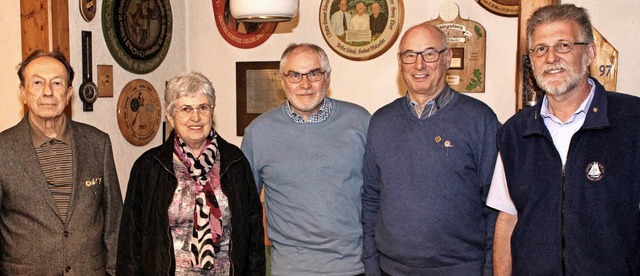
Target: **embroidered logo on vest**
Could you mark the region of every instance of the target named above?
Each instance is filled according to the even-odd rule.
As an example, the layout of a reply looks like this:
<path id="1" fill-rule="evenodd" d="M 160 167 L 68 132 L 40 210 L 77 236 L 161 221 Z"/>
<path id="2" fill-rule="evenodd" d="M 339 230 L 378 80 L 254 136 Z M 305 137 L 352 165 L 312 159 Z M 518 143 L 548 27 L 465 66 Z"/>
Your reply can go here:
<path id="1" fill-rule="evenodd" d="M 603 166 L 598 162 L 594 161 L 587 165 L 585 171 L 587 179 L 591 181 L 597 181 L 601 180 L 604 176 L 605 171 Z"/>

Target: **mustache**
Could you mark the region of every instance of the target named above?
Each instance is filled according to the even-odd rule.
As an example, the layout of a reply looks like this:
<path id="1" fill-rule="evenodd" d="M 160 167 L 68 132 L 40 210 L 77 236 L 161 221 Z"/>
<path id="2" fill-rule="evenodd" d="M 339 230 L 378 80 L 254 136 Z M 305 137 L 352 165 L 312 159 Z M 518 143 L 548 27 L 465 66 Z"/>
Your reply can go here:
<path id="1" fill-rule="evenodd" d="M 548 64 L 550 65 L 546 65 L 542 68 L 543 70 L 543 72 L 548 72 L 554 70 L 558 70 L 571 71 L 565 65 L 561 64 Z"/>

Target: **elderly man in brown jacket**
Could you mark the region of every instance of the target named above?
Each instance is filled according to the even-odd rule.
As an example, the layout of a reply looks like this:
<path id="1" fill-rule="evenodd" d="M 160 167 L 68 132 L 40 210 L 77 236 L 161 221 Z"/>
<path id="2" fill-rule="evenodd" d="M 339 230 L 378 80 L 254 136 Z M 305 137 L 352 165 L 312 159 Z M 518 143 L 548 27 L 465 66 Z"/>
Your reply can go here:
<path id="1" fill-rule="evenodd" d="M 72 95 L 73 70 L 63 55 L 57 52 L 35 51 L 18 66 L 21 96 L 28 109 L 28 113 L 22 121 L 0 134 L 0 236 L 0 275 L 115 275 L 116 248 L 122 204 L 122 198 L 117 178 L 109 136 L 94 127 L 73 121 L 64 115 L 64 110 Z"/>

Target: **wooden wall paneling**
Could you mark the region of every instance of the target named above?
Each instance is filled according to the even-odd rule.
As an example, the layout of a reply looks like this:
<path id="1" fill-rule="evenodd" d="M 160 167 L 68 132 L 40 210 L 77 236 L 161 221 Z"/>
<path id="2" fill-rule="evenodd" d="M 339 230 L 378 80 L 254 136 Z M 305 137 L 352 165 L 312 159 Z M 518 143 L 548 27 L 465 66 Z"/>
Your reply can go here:
<path id="1" fill-rule="evenodd" d="M 57 50 L 63 53 L 71 63 L 70 51 L 69 24 L 69 17 L 68 0 L 51 0 L 51 28 L 52 26 L 51 33 L 52 50 Z M 81 68 L 77 71 L 81 72 Z"/>
<path id="2" fill-rule="evenodd" d="M 42 49 L 46 50 L 49 49 L 49 38 L 48 5 L 48 0 L 20 0 L 21 20 L 21 31 L 22 55 L 23 59 L 36 49 Z"/>
<path id="3" fill-rule="evenodd" d="M 40 49 L 47 51 L 53 50 L 57 50 L 63 53 L 70 63 L 69 28 L 69 23 L 68 0 L 20 0 L 21 28 L 22 57 L 23 59 L 35 50 Z M 71 103 L 65 108 L 65 113 L 71 119 Z M 24 109 L 26 113 L 27 108 L 25 105 Z"/>

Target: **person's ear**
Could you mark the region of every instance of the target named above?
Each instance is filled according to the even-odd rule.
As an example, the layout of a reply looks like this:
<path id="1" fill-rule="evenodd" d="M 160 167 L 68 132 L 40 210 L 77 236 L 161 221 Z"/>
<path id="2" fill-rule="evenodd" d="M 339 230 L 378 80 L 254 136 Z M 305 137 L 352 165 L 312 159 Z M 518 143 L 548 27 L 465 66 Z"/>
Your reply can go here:
<path id="1" fill-rule="evenodd" d="M 69 86 L 67 90 L 67 93 L 66 98 L 67 104 L 69 103 L 74 91 L 73 86 Z"/>
<path id="2" fill-rule="evenodd" d="M 174 122 L 174 118 L 173 117 L 168 110 L 167 112 L 166 110 L 165 114 L 167 122 L 169 122 L 172 128 L 175 128 Z"/>

